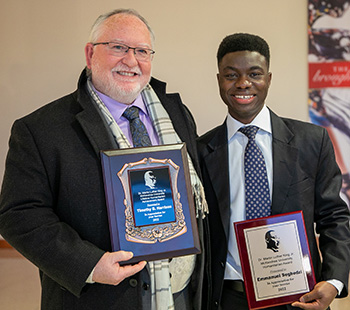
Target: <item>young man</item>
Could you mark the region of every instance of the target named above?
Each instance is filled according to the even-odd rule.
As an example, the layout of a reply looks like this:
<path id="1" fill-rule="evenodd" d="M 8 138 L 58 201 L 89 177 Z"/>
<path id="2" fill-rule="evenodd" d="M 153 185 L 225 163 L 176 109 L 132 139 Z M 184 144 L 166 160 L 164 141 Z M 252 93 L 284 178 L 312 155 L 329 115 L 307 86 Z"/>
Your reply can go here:
<path id="1" fill-rule="evenodd" d="M 241 264 L 237 247 L 233 223 L 242 220 L 302 210 L 304 215 L 306 228 L 317 284 L 310 292 L 292 305 L 304 309 L 326 309 L 336 296 L 345 297 L 348 292 L 348 279 L 350 260 L 350 247 L 349 212 L 345 203 L 340 199 L 341 175 L 336 162 L 331 142 L 325 129 L 311 124 L 279 117 L 268 108 L 265 103 L 272 76 L 269 70 L 270 54 L 268 44 L 261 38 L 255 35 L 238 33 L 226 37 L 219 46 L 217 57 L 219 72 L 217 76 L 221 97 L 228 109 L 228 114 L 224 123 L 206 134 L 199 139 L 199 151 L 205 190 L 210 212 L 209 214 L 211 246 L 211 280 L 212 294 L 210 302 L 210 309 L 248 309 L 244 288 Z M 248 138 L 247 130 L 257 132 L 253 143 L 249 137 L 249 144 L 255 148 L 254 154 L 261 159 L 264 173 L 263 183 L 254 184 L 254 176 L 259 169 L 253 169 L 250 175 L 245 176 L 245 155 Z M 264 202 L 265 210 L 258 209 L 263 203 L 253 204 L 250 186 L 260 186 L 258 190 L 259 198 L 265 193 Z M 319 244 L 323 259 L 321 264 L 314 228 L 314 223 L 319 236 Z M 291 305 L 274 307 L 270 309 L 291 309 Z"/>

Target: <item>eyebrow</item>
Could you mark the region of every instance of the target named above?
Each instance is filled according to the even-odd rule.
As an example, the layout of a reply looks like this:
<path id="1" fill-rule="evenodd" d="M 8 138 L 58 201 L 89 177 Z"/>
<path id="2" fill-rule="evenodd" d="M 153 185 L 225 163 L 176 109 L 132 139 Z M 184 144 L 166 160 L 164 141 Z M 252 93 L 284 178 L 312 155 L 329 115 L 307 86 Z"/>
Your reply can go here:
<path id="1" fill-rule="evenodd" d="M 264 72 L 264 69 L 260 66 L 253 66 L 248 69 L 250 70 L 263 70 Z M 238 68 L 231 66 L 227 66 L 222 69 L 227 70 L 235 70 L 233 71 L 239 70 Z"/>
<path id="2" fill-rule="evenodd" d="M 123 44 L 129 46 L 126 42 L 123 41 L 125 40 L 119 39 L 113 39 L 108 42 L 119 44 Z M 147 48 L 152 49 L 152 45 L 151 47 L 148 43 L 141 43 L 139 44 L 135 47 Z"/>

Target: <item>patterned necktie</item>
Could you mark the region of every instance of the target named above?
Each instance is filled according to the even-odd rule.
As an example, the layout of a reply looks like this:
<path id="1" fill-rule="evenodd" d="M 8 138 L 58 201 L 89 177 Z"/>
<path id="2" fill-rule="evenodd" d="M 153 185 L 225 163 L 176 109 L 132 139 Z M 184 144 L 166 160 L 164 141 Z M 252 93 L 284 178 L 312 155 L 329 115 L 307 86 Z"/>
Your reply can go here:
<path id="1" fill-rule="evenodd" d="M 245 151 L 244 161 L 245 181 L 246 211 L 246 219 L 251 219 L 269 216 L 271 212 L 271 206 L 270 197 L 266 167 L 264 158 L 262 153 L 255 141 L 255 136 L 259 128 L 255 126 L 247 126 L 239 129 L 239 131 L 246 135 L 249 139 Z"/>
<path id="2" fill-rule="evenodd" d="M 127 119 L 129 120 L 130 128 L 131 133 L 134 147 L 149 146 L 153 145 L 152 144 L 144 124 L 143 123 L 140 119 L 139 116 L 139 108 L 137 107 L 131 106 L 124 111 L 123 116 Z"/>

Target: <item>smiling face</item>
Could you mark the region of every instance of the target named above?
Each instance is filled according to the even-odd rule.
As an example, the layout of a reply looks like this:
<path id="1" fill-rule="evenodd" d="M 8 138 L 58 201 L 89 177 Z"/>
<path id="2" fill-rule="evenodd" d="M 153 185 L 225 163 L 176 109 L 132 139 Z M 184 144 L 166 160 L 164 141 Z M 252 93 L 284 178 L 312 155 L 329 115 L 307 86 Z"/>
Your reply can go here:
<path id="1" fill-rule="evenodd" d="M 131 104 L 136 98 L 149 81 L 151 76 L 151 59 L 144 61 L 138 61 L 135 57 L 134 50 L 130 49 L 125 55 L 116 57 L 107 45 L 95 45 L 88 43 L 85 48 L 86 62 L 88 67 L 91 71 L 92 83 L 97 90 L 110 97 L 122 103 Z M 119 14 L 109 17 L 101 26 L 100 34 L 95 43 L 102 42 L 116 42 L 124 44 L 131 47 L 142 47 L 152 49 L 151 35 L 147 27 L 140 19 L 135 16 L 126 14 Z"/>
<path id="2" fill-rule="evenodd" d="M 219 72 L 217 76 L 221 98 L 228 107 L 229 114 L 234 118 L 242 123 L 247 124 L 251 122 L 261 110 L 264 104 L 267 95 L 271 80 L 271 73 L 268 72 L 268 68 L 265 57 L 258 52 L 244 51 L 227 53 L 221 60 L 219 64 Z"/>

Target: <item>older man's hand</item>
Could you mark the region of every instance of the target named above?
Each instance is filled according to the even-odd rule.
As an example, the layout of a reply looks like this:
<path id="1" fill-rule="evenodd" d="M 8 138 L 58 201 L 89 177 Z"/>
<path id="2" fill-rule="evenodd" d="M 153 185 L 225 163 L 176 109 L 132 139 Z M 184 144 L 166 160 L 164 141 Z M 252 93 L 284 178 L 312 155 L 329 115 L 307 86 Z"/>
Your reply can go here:
<path id="1" fill-rule="evenodd" d="M 118 251 L 116 252 L 107 252 L 104 254 L 96 265 L 93 274 L 92 281 L 100 283 L 113 285 L 117 285 L 121 282 L 126 278 L 131 276 L 142 270 L 145 266 L 147 262 L 143 261 L 133 265 L 128 265 L 120 266 L 119 262 L 123 261 L 127 261 L 133 257 L 133 253 L 124 251 Z"/>

